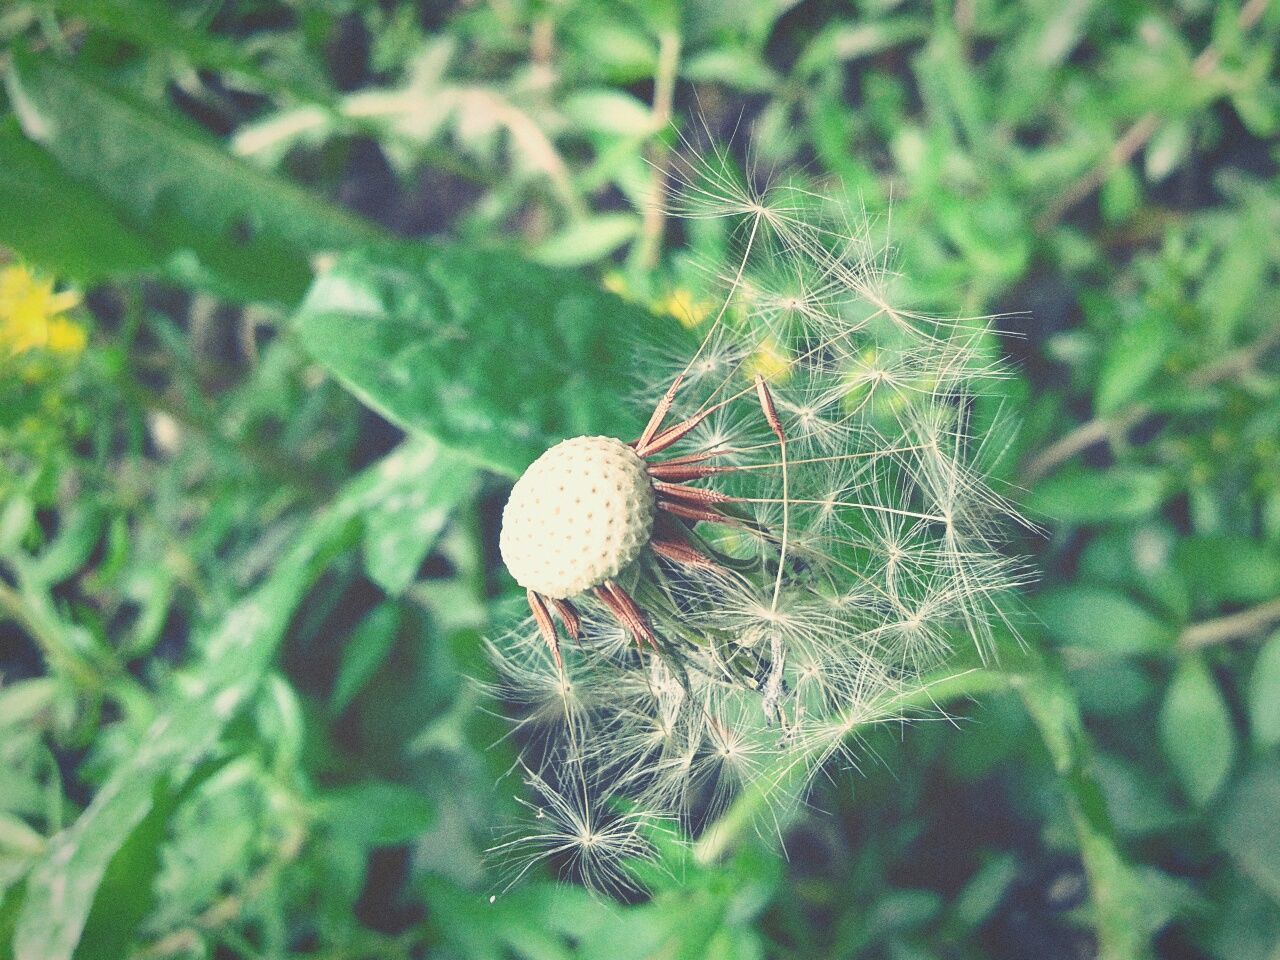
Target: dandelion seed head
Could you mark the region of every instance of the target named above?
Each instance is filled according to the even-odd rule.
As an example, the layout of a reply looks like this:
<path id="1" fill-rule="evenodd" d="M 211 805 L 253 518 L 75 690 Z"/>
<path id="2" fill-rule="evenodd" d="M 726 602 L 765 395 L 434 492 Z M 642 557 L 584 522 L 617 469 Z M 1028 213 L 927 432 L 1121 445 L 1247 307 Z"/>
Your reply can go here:
<path id="1" fill-rule="evenodd" d="M 937 320 L 893 303 L 896 274 L 881 222 L 804 182 L 764 172 L 725 149 L 682 143 L 669 167 L 676 189 L 669 213 L 719 225 L 726 256 L 699 266 L 706 288 L 686 293 L 698 305 L 664 342 L 646 348 L 631 398 L 652 422 L 626 449 L 643 465 L 655 496 L 651 529 L 641 549 L 611 567 L 606 582 L 582 577 L 546 597 L 571 603 L 571 610 L 548 606 L 491 645 L 499 678 L 493 688 L 515 720 L 527 797 L 525 823 L 494 854 L 519 875 L 543 860 L 587 884 L 612 893 L 629 889 L 628 861 L 654 859 L 653 830 L 690 836 L 749 786 L 775 814 L 802 801 L 811 780 L 829 763 L 855 767 L 865 757 L 862 735 L 870 726 L 906 718 L 928 683 L 963 644 L 989 654 L 1003 595 L 1026 579 L 1024 567 L 1003 552 L 1004 530 L 1017 516 L 980 469 L 985 438 L 971 436 L 972 407 L 987 381 L 1004 375 L 990 348 L 989 318 Z M 529 551 L 555 539 L 546 532 L 530 539 Z"/>

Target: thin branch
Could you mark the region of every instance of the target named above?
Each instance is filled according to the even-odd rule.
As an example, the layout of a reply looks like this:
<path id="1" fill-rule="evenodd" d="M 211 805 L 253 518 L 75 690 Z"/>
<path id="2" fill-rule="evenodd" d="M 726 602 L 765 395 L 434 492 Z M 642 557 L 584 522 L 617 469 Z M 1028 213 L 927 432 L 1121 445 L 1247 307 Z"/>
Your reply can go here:
<path id="1" fill-rule="evenodd" d="M 1141 150 L 1159 128 L 1163 117 L 1153 110 L 1142 116 L 1126 130 L 1102 159 L 1060 194 L 1036 220 L 1035 228 L 1038 233 L 1045 233 L 1055 225 L 1065 213 L 1099 189 L 1114 170 L 1127 163 Z M 1203 79 L 1215 70 L 1221 59 L 1221 52 L 1210 43 L 1192 63 L 1192 79 Z M 1249 0 L 1242 7 L 1237 17 L 1238 28 L 1243 32 L 1255 25 L 1265 12 L 1270 0 Z"/>
<path id="2" fill-rule="evenodd" d="M 657 264 L 665 222 L 668 169 L 667 152 L 656 143 L 651 155 L 652 174 L 649 201 L 644 211 L 641 235 L 636 249 L 635 264 L 643 270 L 650 270 Z M 678 31 L 671 29 L 660 33 L 658 59 L 655 72 L 652 111 L 652 120 L 655 136 L 667 129 L 672 120 L 674 97 L 680 62 L 681 40 Z"/>
<path id="3" fill-rule="evenodd" d="M 8 619 L 22 629 L 38 646 L 52 672 L 64 672 L 71 677 L 76 684 L 86 689 L 95 690 L 101 689 L 103 680 L 98 667 L 88 662 L 69 644 L 55 625 L 50 623 L 39 611 L 33 610 L 19 592 L 0 580 L 0 621 Z"/>
<path id="4" fill-rule="evenodd" d="M 1058 466 L 1096 443 L 1123 435 L 1144 419 L 1150 412 L 1150 408 L 1144 404 L 1131 408 L 1122 415 L 1095 418 L 1077 427 L 1034 456 L 1027 464 L 1023 472 L 1022 481 L 1026 486 L 1035 483 Z"/>
<path id="5" fill-rule="evenodd" d="M 1029 460 L 1023 470 L 1022 483 L 1029 485 L 1041 479 L 1062 463 L 1098 442 L 1122 436 L 1149 416 L 1153 409 L 1147 404 L 1137 404 L 1108 417 L 1098 417 L 1080 425 L 1044 449 Z M 1186 384 L 1188 388 L 1200 389 L 1250 371 L 1265 353 L 1280 342 L 1280 325 L 1268 331 L 1252 343 L 1214 362 L 1197 369 L 1187 376 Z"/>
<path id="6" fill-rule="evenodd" d="M 1210 646 L 1255 636 L 1274 624 L 1280 622 L 1280 598 L 1276 598 L 1245 611 L 1192 625 L 1183 630 L 1177 641 L 1178 649 L 1185 651 L 1194 651 Z"/>

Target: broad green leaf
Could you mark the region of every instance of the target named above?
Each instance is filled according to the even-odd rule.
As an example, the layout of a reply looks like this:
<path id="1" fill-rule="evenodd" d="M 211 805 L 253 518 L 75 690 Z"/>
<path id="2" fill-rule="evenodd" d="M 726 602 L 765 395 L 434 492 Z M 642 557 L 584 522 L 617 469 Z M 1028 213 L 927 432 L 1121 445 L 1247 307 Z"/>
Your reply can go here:
<path id="1" fill-rule="evenodd" d="M 599 260 L 608 255 L 633 238 L 641 221 L 636 215 L 625 213 L 607 213 L 588 217 L 567 227 L 535 247 L 531 253 L 533 259 L 550 266 L 565 267 L 579 266 Z"/>
<path id="2" fill-rule="evenodd" d="M 202 644 L 198 661 L 180 674 L 163 696 L 161 708 L 133 754 L 117 766 L 79 818 L 70 826 L 50 839 L 46 852 L 30 874 L 14 940 L 15 960 L 69 960 L 76 949 L 103 879 L 121 847 L 152 811 L 158 785 L 167 777 L 171 789 L 180 790 L 193 768 L 211 753 L 227 724 L 257 692 L 296 608 L 333 553 L 352 544 L 356 531 L 355 519 L 386 496 L 400 476 L 388 480 L 378 463 L 353 479 L 330 506 L 317 513 L 259 587 L 230 610 Z"/>
<path id="3" fill-rule="evenodd" d="M 1104 797 L 1092 767 L 1092 748 L 1070 687 L 1054 668 L 1046 664 L 1016 680 L 1014 686 L 1034 721 L 1053 762 L 1077 838 L 1088 884 L 1099 942 L 1097 956 L 1103 960 L 1129 960 L 1149 956 L 1149 938 L 1154 932 L 1146 917 L 1147 896 L 1138 877 L 1118 849 Z"/>
<path id="4" fill-rule="evenodd" d="M 76 960 L 114 960 L 128 954 L 138 927 L 154 903 L 153 882 L 160 865 L 160 847 L 165 835 L 167 820 L 178 800 L 169 792 L 163 778 L 153 786 L 152 805 L 142 820 L 129 834 L 113 857 L 101 881 L 80 942 L 74 954 Z"/>
<path id="5" fill-rule="evenodd" d="M 1248 689 L 1248 703 L 1250 726 L 1254 742 L 1263 750 L 1280 745 L 1280 631 L 1276 631 L 1262 648 L 1253 667 Z"/>
<path id="6" fill-rule="evenodd" d="M 1148 776 L 1132 761 L 1105 754 L 1095 756 L 1094 773 L 1107 801 L 1107 808 L 1118 833 L 1127 836 L 1141 836 L 1169 829 L 1186 819 L 1186 813 L 1176 808 L 1170 798 L 1168 789 L 1155 779 Z"/>
<path id="7" fill-rule="evenodd" d="M 1114 656 L 1129 656 L 1164 652 L 1169 648 L 1174 636 L 1173 630 L 1123 593 L 1107 588 L 1083 585 L 1073 585 L 1043 591 L 1033 602 L 1035 610 L 1048 633 L 1062 644 L 1084 648 L 1102 654 Z"/>
<path id="8" fill-rule="evenodd" d="M 70 177 L 50 156 L 24 136 L 13 117 L 6 117 L 0 124 L 0 243 L 46 271 L 87 283 L 104 277 L 154 270 L 160 261 L 144 234 L 125 224 L 101 195 Z"/>
<path id="9" fill-rule="evenodd" d="M 515 476 L 552 444 L 571 435 L 598 434 L 629 438 L 642 428 L 641 416 L 626 400 L 634 387 L 640 350 L 662 338 L 679 343 L 686 335 L 678 324 L 620 300 L 575 275 L 524 262 L 509 253 L 425 245 L 397 244 L 352 251 L 317 279 L 294 319 L 295 329 L 312 355 L 364 402 L 402 428 L 431 436 L 480 465 Z"/>
<path id="10" fill-rule="evenodd" d="M 1231 603 L 1252 603 L 1280 595 L 1280 552 L 1245 537 L 1222 535 L 1190 536 L 1179 543 L 1176 552 L 1177 564 L 1200 602 L 1210 607 Z"/>
<path id="11" fill-rule="evenodd" d="M 575 127 L 585 131 L 618 135 L 644 136 L 655 131 L 653 114 L 650 108 L 631 94 L 611 89 L 589 89 L 576 92 L 567 98 L 560 107 Z"/>
<path id="12" fill-rule="evenodd" d="M 1258 766 L 1241 778 L 1229 797 L 1218 830 L 1220 841 L 1241 871 L 1269 895 L 1276 903 L 1280 905 L 1280 830 L 1276 830 L 1276 814 L 1280 807 L 1280 763 L 1273 759 Z"/>
<path id="13" fill-rule="evenodd" d="M 89 25 L 136 44 L 184 56 L 192 63 L 209 69 L 226 71 L 267 91 L 287 91 L 305 99 L 325 99 L 326 92 L 300 83 L 294 74 L 259 65 L 229 38 L 215 35 L 182 21 L 176 6 L 155 0 L 36 0 L 39 4 L 62 14 L 86 21 Z"/>
<path id="14" fill-rule="evenodd" d="M 1101 531 L 1088 544 L 1080 554 L 1075 579 L 1088 583 L 1103 583 L 1128 590 L 1154 605 L 1152 609 L 1166 615 L 1171 622 L 1186 622 L 1191 612 L 1191 588 L 1173 562 L 1178 538 L 1176 531 L 1168 524 L 1158 520 L 1136 526 L 1114 526 Z"/>
<path id="15" fill-rule="evenodd" d="M 1234 762 L 1235 737 L 1229 710 L 1215 681 L 1202 660 L 1190 657 L 1181 663 L 1175 673 L 1160 713 L 1160 727 L 1164 751 L 1186 794 L 1197 806 L 1204 806 L 1218 793 Z"/>
<path id="16" fill-rule="evenodd" d="M 386 496 L 365 512 L 363 551 L 366 569 L 371 579 L 391 595 L 398 595 L 409 585 L 456 507 L 473 493 L 476 477 L 476 469 L 429 438 L 418 438 L 402 447 L 383 461 L 381 469 L 389 484 Z"/>
<path id="17" fill-rule="evenodd" d="M 194 125 L 116 92 L 97 80 L 52 59 L 16 52 L 7 77 L 9 94 L 26 135 L 43 147 L 67 173 L 105 196 L 120 216 L 164 252 L 167 275 L 175 281 L 214 288 L 230 298 L 295 304 L 307 287 L 311 256 L 382 236 L 373 226 L 227 154 L 214 139 Z"/>
<path id="18" fill-rule="evenodd" d="M 1026 507 L 1056 522 L 1084 524 L 1141 519 L 1155 512 L 1167 495 L 1170 484 L 1164 471 L 1152 468 L 1118 466 L 1105 470 L 1096 470 L 1079 467 L 1066 468 L 1039 482 L 1026 498 Z"/>
<path id="19" fill-rule="evenodd" d="M 1094 396 L 1096 412 L 1101 416 L 1111 416 L 1136 397 L 1160 367 L 1173 342 L 1174 332 L 1165 316 L 1153 312 L 1145 314 L 1108 341 L 1098 374 L 1098 380 Z"/>
<path id="20" fill-rule="evenodd" d="M 343 711 L 364 685 L 373 675 L 394 644 L 401 617 L 400 609 L 393 603 L 383 603 L 376 607 L 361 621 L 344 644 L 341 663 L 331 698 L 331 708 L 336 713 Z"/>
<path id="21" fill-rule="evenodd" d="M 1141 664 L 1131 661 L 1108 658 L 1071 670 L 1070 681 L 1085 714 L 1109 716 L 1128 713 L 1141 707 L 1154 697 L 1156 685 Z"/>
<path id="22" fill-rule="evenodd" d="M 345 841 L 361 846 L 381 846 L 404 843 L 414 840 L 429 828 L 435 817 L 435 805 L 420 791 L 401 784 L 372 780 L 358 785 L 330 792 L 324 798 L 324 815 L 331 829 Z"/>

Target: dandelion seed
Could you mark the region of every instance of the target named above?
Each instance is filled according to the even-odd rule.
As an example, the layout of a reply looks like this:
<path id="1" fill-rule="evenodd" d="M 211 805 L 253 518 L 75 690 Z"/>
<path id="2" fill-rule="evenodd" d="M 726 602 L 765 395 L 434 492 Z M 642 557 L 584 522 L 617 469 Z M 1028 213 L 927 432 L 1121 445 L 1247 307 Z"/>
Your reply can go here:
<path id="1" fill-rule="evenodd" d="M 1021 582 L 1021 567 L 1000 551 L 1002 529 L 1014 513 L 975 466 L 981 445 L 967 434 L 972 397 L 1000 369 L 978 350 L 987 320 L 935 320 L 892 306 L 888 249 L 873 242 L 865 212 L 847 213 L 817 190 L 736 173 L 727 150 L 692 151 L 687 146 L 669 167 L 678 185 L 673 215 L 724 222 L 732 257 L 704 268 L 715 306 L 694 295 L 693 347 L 667 346 L 644 358 L 654 375 L 637 396 L 646 425 L 636 438 L 575 437 L 549 449 L 517 483 L 504 512 L 501 547 L 508 570 L 527 591 L 532 617 L 489 646 L 500 676 L 494 692 L 513 714 L 523 754 L 527 823 L 493 852 L 516 877 L 546 860 L 589 885 L 615 893 L 629 888 L 627 861 L 654 859 L 653 830 L 694 832 L 747 788 L 764 796 L 775 815 L 801 801 L 812 778 L 828 763 L 858 764 L 858 736 L 867 726 L 902 717 L 911 696 L 963 641 L 988 652 L 1000 594 Z"/>

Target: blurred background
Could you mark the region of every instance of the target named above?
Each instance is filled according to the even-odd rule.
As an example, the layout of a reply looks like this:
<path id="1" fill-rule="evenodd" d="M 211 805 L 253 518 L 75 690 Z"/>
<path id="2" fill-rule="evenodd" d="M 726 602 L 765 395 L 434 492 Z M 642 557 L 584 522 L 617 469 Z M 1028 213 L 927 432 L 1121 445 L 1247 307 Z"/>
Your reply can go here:
<path id="1" fill-rule="evenodd" d="M 0 779 L 0 959 L 145 958 L 937 958 L 1280 959 L 1280 88 L 1276 59 L 1280 12 L 1265 1 L 549 0 L 8 0 L 0 9 Z M 592 368 L 566 397 L 553 348 L 520 327 L 537 322 L 577 343 L 606 343 L 622 329 L 686 322 L 706 292 L 695 264 L 724 248 L 716 226 L 673 224 L 657 212 L 667 155 L 710 136 L 759 170 L 797 170 L 842 192 L 894 246 L 900 302 L 945 315 L 1005 314 L 990 347 L 1012 366 L 993 405 L 1022 425 L 991 465 L 998 485 L 1045 531 L 1012 544 L 1039 572 L 1021 605 L 1018 642 L 936 691 L 951 722 L 921 722 L 872 733 L 859 771 L 833 772 L 782 836 L 743 828 L 713 863 L 683 857 L 625 904 L 535 871 L 510 888 L 485 856 L 521 792 L 497 706 L 469 679 L 488 675 L 481 640 L 516 591 L 496 559 L 496 523 L 523 436 L 616 403 L 616 370 Z M 440 331 L 484 350 L 415 350 Z"/>

